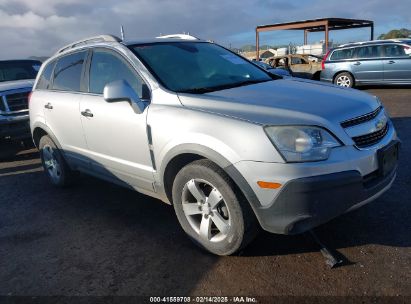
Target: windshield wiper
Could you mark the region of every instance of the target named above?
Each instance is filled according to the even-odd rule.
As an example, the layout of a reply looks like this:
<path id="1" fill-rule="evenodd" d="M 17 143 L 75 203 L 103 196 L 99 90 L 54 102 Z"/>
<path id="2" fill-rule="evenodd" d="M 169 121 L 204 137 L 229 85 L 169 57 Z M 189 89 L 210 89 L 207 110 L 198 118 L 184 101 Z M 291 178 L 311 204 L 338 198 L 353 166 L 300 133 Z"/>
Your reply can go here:
<path id="1" fill-rule="evenodd" d="M 180 93 L 184 93 L 201 94 L 227 89 L 244 86 L 254 84 L 270 81 L 274 80 L 272 79 L 265 79 L 263 80 L 247 80 L 239 82 L 210 87 L 206 87 L 194 88 L 185 90 L 177 91 Z"/>

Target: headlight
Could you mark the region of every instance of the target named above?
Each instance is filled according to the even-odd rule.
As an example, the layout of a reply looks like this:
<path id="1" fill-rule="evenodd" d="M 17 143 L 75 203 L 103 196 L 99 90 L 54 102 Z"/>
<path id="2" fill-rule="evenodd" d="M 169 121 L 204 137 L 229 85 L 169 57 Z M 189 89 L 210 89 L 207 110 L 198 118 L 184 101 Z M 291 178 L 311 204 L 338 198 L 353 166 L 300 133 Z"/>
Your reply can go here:
<path id="1" fill-rule="evenodd" d="M 324 129 L 312 126 L 272 126 L 268 127 L 265 127 L 265 132 L 275 146 L 283 156 L 287 162 L 294 162 L 315 161 L 326 160 L 329 156 L 332 147 L 340 146 L 340 143 L 328 132 Z"/>

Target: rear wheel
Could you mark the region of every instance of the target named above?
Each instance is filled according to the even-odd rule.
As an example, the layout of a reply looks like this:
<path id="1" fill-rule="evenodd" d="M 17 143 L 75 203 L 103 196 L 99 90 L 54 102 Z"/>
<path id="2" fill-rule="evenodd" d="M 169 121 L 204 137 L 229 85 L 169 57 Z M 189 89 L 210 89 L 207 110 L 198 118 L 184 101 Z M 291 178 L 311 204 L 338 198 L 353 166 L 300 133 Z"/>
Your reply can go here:
<path id="1" fill-rule="evenodd" d="M 40 155 L 43 167 L 46 174 L 52 184 L 58 187 L 63 187 L 72 183 L 73 173 L 68 166 L 65 161 L 61 152 L 57 147 L 50 137 L 46 135 L 41 138 L 39 144 Z"/>
<path id="2" fill-rule="evenodd" d="M 173 185 L 173 198 L 174 208 L 178 219 L 183 229 L 190 237 L 194 242 L 212 253 L 219 255 L 229 255 L 234 253 L 248 244 L 255 236 L 258 229 L 258 224 L 252 211 L 248 203 L 224 171 L 212 162 L 207 160 L 198 160 L 184 167 L 177 175 Z"/>
<path id="3" fill-rule="evenodd" d="M 335 84 L 342 87 L 347 87 L 352 88 L 354 85 L 354 80 L 351 74 L 350 74 L 346 72 L 342 72 L 344 73 L 340 73 L 335 77 L 334 81 L 334 85 Z"/>

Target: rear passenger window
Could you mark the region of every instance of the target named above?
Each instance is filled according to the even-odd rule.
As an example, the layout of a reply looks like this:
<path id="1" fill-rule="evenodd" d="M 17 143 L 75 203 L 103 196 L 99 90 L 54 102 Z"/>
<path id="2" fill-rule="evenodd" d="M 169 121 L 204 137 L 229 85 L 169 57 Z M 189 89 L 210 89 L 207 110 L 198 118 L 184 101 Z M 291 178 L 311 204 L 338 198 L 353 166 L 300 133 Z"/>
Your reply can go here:
<path id="1" fill-rule="evenodd" d="M 54 70 L 53 89 L 57 90 L 68 91 L 80 91 L 82 71 L 87 52 L 83 51 L 65 56 L 59 59 Z"/>
<path id="2" fill-rule="evenodd" d="M 385 57 L 404 57 L 406 56 L 406 52 L 405 51 L 404 46 L 400 45 L 384 45 Z"/>
<path id="3" fill-rule="evenodd" d="M 357 54 L 357 58 L 376 58 L 381 56 L 381 46 L 379 45 L 377 46 L 367 46 L 358 48 Z"/>
<path id="4" fill-rule="evenodd" d="M 93 51 L 93 54 L 90 67 L 89 84 L 89 89 L 90 93 L 102 94 L 105 85 L 111 82 L 119 80 L 126 80 L 139 96 L 141 98 L 147 98 L 146 94 L 143 94 L 143 81 L 127 62 L 118 55 L 110 51 L 97 49 Z"/>
<path id="5" fill-rule="evenodd" d="M 330 59 L 333 60 L 339 60 L 352 59 L 354 55 L 354 52 L 355 48 L 350 48 L 346 49 L 343 49 L 334 51 Z"/>
<path id="6" fill-rule="evenodd" d="M 54 66 L 55 66 L 55 62 L 52 62 L 47 64 L 39 78 L 36 89 L 41 90 L 46 90 L 50 89 L 51 79 L 52 74 Z"/>

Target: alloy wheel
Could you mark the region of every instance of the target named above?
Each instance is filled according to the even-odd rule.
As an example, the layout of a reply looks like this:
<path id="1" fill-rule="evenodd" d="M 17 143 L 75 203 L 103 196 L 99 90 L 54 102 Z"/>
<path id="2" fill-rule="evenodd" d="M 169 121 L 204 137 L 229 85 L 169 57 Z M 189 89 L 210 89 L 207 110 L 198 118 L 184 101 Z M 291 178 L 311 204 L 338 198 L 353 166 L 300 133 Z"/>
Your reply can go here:
<path id="1" fill-rule="evenodd" d="M 199 235 L 201 239 L 212 242 L 219 242 L 226 238 L 231 228 L 231 221 L 230 212 L 227 205 L 218 189 L 208 182 L 201 179 L 192 179 L 185 184 L 182 193 L 182 203 L 183 211 L 189 223 L 195 232 Z"/>
<path id="2" fill-rule="evenodd" d="M 336 82 L 337 84 L 338 85 L 344 87 L 351 87 L 351 81 L 349 77 L 345 75 L 343 75 L 338 77 Z"/>
<path id="3" fill-rule="evenodd" d="M 55 153 L 53 149 L 50 145 L 45 145 L 42 150 L 43 159 L 44 165 L 49 175 L 53 180 L 53 181 L 58 182 L 61 177 L 61 170 L 60 165 L 55 155 Z"/>

